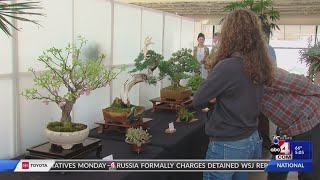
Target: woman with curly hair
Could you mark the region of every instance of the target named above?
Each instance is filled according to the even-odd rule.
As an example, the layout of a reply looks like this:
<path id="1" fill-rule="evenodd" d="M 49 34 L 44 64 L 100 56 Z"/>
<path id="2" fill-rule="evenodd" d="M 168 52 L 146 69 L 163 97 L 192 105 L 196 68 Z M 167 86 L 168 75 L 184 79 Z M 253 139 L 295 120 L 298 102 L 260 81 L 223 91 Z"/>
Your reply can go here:
<path id="1" fill-rule="evenodd" d="M 208 118 L 205 127 L 206 134 L 209 136 L 210 141 L 208 146 L 206 159 L 251 159 L 260 158 L 262 153 L 261 141 L 258 132 L 258 118 L 260 111 L 260 105 L 264 92 L 264 86 L 268 86 L 272 84 L 273 76 L 273 70 L 271 62 L 269 58 L 265 41 L 263 37 L 260 21 L 255 13 L 244 9 L 239 9 L 231 12 L 225 19 L 222 27 L 219 45 L 215 58 L 212 62 L 213 69 L 208 75 L 207 79 L 200 85 L 193 98 L 193 104 L 195 108 L 203 109 L 209 106 Z M 247 172 L 204 172 L 203 179 L 245 180 L 248 174 Z M 214 107 L 209 104 L 215 103 Z"/>

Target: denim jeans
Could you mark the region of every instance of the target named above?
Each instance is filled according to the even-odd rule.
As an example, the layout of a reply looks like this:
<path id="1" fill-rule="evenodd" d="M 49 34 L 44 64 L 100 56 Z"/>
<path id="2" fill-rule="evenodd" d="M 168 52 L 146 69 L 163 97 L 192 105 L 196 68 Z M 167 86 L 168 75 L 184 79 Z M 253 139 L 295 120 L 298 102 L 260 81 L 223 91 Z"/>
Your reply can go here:
<path id="1" fill-rule="evenodd" d="M 261 158 L 262 154 L 262 141 L 259 136 L 258 131 L 255 131 L 252 135 L 247 138 L 241 140 L 231 141 L 210 141 L 208 147 L 206 159 L 257 159 Z M 203 180 L 247 180 L 248 172 L 203 172 Z"/>

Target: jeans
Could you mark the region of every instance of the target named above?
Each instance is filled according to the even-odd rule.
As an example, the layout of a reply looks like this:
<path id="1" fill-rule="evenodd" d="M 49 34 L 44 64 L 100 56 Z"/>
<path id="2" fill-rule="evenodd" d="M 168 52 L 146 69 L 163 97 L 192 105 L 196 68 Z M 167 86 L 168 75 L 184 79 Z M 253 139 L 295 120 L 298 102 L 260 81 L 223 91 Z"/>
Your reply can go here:
<path id="1" fill-rule="evenodd" d="M 257 159 L 261 158 L 262 154 L 262 141 L 259 136 L 258 131 L 255 131 L 252 135 L 247 138 L 241 140 L 231 141 L 210 141 L 208 147 L 206 159 Z M 246 180 L 249 172 L 203 172 L 203 180 Z"/>
<path id="2" fill-rule="evenodd" d="M 294 136 L 292 138 L 293 141 L 312 141 L 312 152 L 313 168 L 313 172 L 298 173 L 298 179 L 301 180 L 320 180 L 320 130 L 320 124 L 316 126 L 311 130 L 305 133 Z M 286 180 L 287 178 L 288 172 L 270 172 L 269 171 L 267 180 Z M 275 134 L 279 135 L 278 133 Z"/>

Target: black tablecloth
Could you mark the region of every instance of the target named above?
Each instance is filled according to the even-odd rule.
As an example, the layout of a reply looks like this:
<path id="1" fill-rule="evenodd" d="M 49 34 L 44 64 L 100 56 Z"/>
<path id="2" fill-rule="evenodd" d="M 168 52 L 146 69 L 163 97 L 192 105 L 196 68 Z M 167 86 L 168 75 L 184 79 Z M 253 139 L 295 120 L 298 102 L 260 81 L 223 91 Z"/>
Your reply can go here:
<path id="1" fill-rule="evenodd" d="M 206 118 L 204 113 L 198 112 L 197 111 L 196 116 L 199 120 L 191 123 L 176 123 L 176 112 L 167 110 L 157 110 L 153 113 L 147 110 L 145 117 L 154 118 L 150 123 L 150 132 L 152 136 L 151 141 L 147 146 L 144 152 L 138 155 L 130 151 L 130 149 L 124 141 L 125 135 L 114 131 L 110 132 L 105 132 L 98 135 L 96 129 L 91 130 L 89 136 L 92 137 L 102 139 L 102 143 L 103 145 L 101 154 L 103 158 L 108 155 L 113 154 L 114 159 L 193 159 L 204 159 L 209 137 L 205 136 L 204 125 Z M 202 179 L 202 173 L 168 173 L 164 172 L 160 173 L 141 173 L 113 172 L 111 173 L 68 173 L 64 174 L 56 173 L 0 173 L 0 179 L 9 180 L 38 180 L 42 179 L 49 180 L 65 179 L 70 180 L 105 179 L 118 180 L 133 180 L 137 179 L 142 180 L 181 180 L 193 180 Z M 167 134 L 164 132 L 170 122 L 174 122 L 177 132 L 173 134 Z M 85 158 L 96 158 L 95 153 L 92 153 Z M 18 159 L 22 159 L 24 157 L 18 157 Z"/>
<path id="2" fill-rule="evenodd" d="M 155 112 L 147 111 L 144 117 L 150 118 L 154 119 L 150 123 L 150 129 L 149 131 L 152 136 L 150 141 L 150 145 L 161 147 L 165 149 L 165 153 L 164 153 L 162 158 L 183 159 L 204 159 L 206 150 L 208 142 L 208 138 L 205 134 L 204 126 L 206 118 L 205 113 L 200 112 L 196 112 L 195 115 L 199 120 L 194 122 L 189 123 L 179 122 L 180 123 L 175 122 L 176 118 L 176 112 L 168 110 L 156 110 Z M 101 134 L 98 134 L 96 128 L 90 131 L 89 136 L 94 138 L 105 139 L 120 141 L 124 141 L 125 137 L 124 133 L 120 133 L 116 131 L 107 131 Z M 170 122 L 174 122 L 175 127 L 177 131 L 172 134 L 167 134 L 164 132 Z"/>
<path id="3" fill-rule="evenodd" d="M 41 180 L 39 179 L 52 180 L 88 180 L 98 179 L 111 180 L 138 179 L 140 180 L 145 179 L 162 180 L 169 179 L 172 174 L 158 173 L 139 173 L 119 172 L 115 172 L 87 173 L 83 173 L 69 172 L 64 174 L 58 173 L 0 173 L 0 179 L 3 180 Z M 154 159 L 161 158 L 164 151 L 163 148 L 150 145 L 146 146 L 144 151 L 139 154 L 132 152 L 127 144 L 123 142 L 118 141 L 106 140 L 101 140 L 102 147 L 101 156 L 104 157 L 112 154 L 114 159 Z M 90 159 L 96 159 L 95 151 L 87 155 L 85 158 Z M 24 155 L 14 158 L 15 159 L 23 159 Z"/>

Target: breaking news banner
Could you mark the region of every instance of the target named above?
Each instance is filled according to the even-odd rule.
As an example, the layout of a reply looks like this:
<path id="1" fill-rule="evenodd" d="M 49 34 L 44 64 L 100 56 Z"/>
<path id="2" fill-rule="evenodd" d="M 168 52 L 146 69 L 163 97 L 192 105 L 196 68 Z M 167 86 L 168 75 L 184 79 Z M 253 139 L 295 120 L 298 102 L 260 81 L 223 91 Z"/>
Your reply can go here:
<path id="1" fill-rule="evenodd" d="M 289 171 L 299 171 L 301 172 L 310 171 L 312 164 L 312 160 L 281 161 L 259 160 L 171 160 L 114 160 L 110 161 L 100 160 L 32 160 L 29 159 L 25 160 L 0 160 L 0 171 L 5 172 L 122 172 L 126 171 L 128 172 L 132 171 L 137 172 L 157 172 L 161 171 L 168 172 L 191 172 L 214 171 L 261 171 L 259 172 L 268 171 L 279 171 L 279 169 Z"/>

